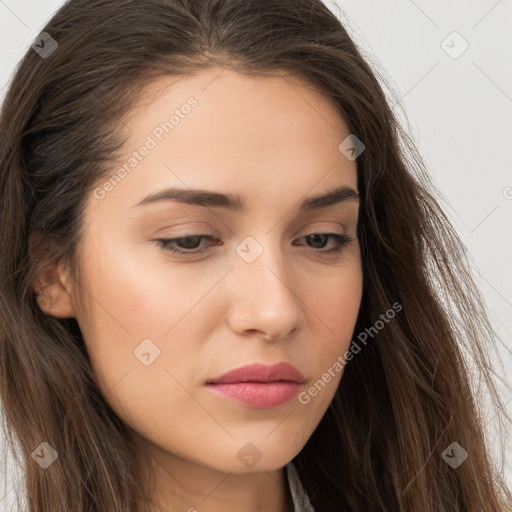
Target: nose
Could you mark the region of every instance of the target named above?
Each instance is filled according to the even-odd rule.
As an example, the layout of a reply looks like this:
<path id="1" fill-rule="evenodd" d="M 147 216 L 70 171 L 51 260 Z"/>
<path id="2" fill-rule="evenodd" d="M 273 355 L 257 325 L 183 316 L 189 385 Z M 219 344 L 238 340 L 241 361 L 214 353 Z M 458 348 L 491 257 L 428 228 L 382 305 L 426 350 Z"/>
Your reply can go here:
<path id="1" fill-rule="evenodd" d="M 274 257 L 267 248 L 257 259 L 250 264 L 244 261 L 238 261 L 230 276 L 231 305 L 228 318 L 231 329 L 238 334 L 245 335 L 250 332 L 255 332 L 259 333 L 268 340 L 277 340 L 285 338 L 302 327 L 305 321 L 305 316 L 303 311 L 304 303 L 294 287 L 285 263 L 281 257 Z"/>

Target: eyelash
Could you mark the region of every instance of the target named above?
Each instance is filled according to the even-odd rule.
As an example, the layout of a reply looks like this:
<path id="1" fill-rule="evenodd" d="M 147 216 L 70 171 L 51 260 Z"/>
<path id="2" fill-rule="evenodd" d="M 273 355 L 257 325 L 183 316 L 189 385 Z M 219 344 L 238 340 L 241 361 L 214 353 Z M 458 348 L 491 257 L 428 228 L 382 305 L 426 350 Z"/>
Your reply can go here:
<path id="1" fill-rule="evenodd" d="M 337 245 L 337 246 L 332 249 L 325 251 L 323 250 L 313 249 L 316 254 L 322 256 L 330 256 L 339 257 L 347 245 L 348 245 L 356 239 L 349 234 L 331 233 L 312 233 L 299 238 L 305 238 L 316 235 L 323 235 L 334 239 Z M 170 247 L 170 244 L 189 238 L 196 238 L 212 240 L 215 238 L 209 235 L 188 235 L 186 236 L 172 238 L 155 240 L 162 249 L 176 254 L 183 255 L 200 254 L 205 252 L 205 249 L 181 250 Z"/>

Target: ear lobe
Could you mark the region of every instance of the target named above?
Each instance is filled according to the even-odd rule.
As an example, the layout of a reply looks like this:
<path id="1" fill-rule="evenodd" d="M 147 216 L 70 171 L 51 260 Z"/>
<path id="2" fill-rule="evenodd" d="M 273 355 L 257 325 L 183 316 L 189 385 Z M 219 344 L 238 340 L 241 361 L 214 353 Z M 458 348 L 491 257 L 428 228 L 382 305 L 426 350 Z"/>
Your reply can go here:
<path id="1" fill-rule="evenodd" d="M 42 311 L 50 315 L 60 318 L 75 318 L 75 310 L 72 299 L 71 290 L 69 289 L 67 276 L 63 265 L 59 264 L 54 264 L 39 274 L 33 283 L 34 288 L 37 294 L 37 302 Z"/>

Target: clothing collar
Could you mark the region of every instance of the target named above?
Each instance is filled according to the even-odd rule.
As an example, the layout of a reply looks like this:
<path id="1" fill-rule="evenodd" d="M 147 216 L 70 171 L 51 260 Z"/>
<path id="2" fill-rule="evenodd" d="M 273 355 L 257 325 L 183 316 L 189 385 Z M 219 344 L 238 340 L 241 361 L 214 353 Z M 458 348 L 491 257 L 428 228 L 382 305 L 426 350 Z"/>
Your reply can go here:
<path id="1" fill-rule="evenodd" d="M 316 512 L 310 502 L 309 497 L 303 487 L 299 477 L 295 466 L 291 460 L 289 463 L 285 465 L 287 478 L 289 487 L 293 502 L 293 510 L 289 512 Z"/>

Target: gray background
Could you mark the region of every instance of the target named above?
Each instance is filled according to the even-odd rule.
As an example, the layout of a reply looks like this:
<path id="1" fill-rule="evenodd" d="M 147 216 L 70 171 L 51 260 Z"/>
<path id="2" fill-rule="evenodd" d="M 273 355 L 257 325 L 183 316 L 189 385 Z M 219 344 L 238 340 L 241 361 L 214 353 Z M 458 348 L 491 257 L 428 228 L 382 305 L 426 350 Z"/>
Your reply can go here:
<path id="1" fill-rule="evenodd" d="M 338 15 L 371 63 L 398 94 L 409 123 L 406 127 L 418 145 L 435 183 L 439 187 L 450 206 L 447 213 L 477 265 L 476 276 L 488 305 L 490 316 L 503 341 L 500 347 L 501 365 L 496 364 L 496 371 L 502 375 L 512 375 L 512 273 L 510 264 L 512 252 L 512 157 L 509 150 L 512 129 L 512 0 L 484 0 L 434 1 L 390 0 L 386 2 L 351 0 L 325 3 Z M 58 0 L 0 0 L 0 102 L 17 63 L 39 33 L 47 20 L 64 2 Z M 0 510 L 11 510 L 13 494 L 10 480 L 0 471 Z M 508 443 L 506 457 L 506 473 L 509 485 L 512 481 L 512 450 Z M 512 393 L 503 389 L 502 393 L 509 413 L 512 413 Z M 489 420 L 488 426 L 492 432 L 493 422 Z M 468 49 L 458 55 L 467 43 Z"/>

